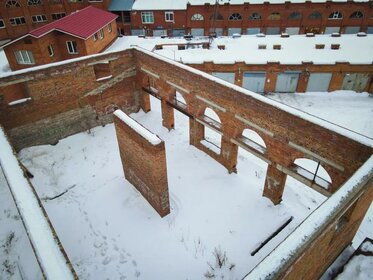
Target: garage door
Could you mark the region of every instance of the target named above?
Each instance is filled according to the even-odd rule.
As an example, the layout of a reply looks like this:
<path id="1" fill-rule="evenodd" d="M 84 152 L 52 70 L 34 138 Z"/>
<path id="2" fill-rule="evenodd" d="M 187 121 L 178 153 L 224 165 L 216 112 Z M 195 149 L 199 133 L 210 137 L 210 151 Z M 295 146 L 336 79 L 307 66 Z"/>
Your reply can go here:
<path id="1" fill-rule="evenodd" d="M 263 72 L 244 72 L 243 75 L 243 86 L 244 88 L 252 91 L 258 93 L 264 93 L 264 89 L 265 83 L 266 74 Z"/>
<path id="2" fill-rule="evenodd" d="M 344 77 L 343 83 L 342 86 L 342 90 L 351 90 L 359 92 L 361 92 L 365 90 L 367 86 L 367 84 L 369 80 L 370 75 L 369 74 L 351 73 L 346 73 Z"/>
<path id="3" fill-rule="evenodd" d="M 324 33 L 325 34 L 339 33 L 340 31 L 340 27 L 326 27 Z"/>
<path id="4" fill-rule="evenodd" d="M 360 32 L 360 27 L 358 26 L 348 26 L 345 28 L 345 32 L 343 33 L 348 34 L 355 34 L 359 32 Z"/>
<path id="5" fill-rule="evenodd" d="M 332 77 L 332 74 L 330 73 L 311 73 L 309 77 L 309 78 L 306 91 L 313 92 L 321 92 L 328 91 L 330 82 Z"/>
<path id="6" fill-rule="evenodd" d="M 365 33 L 369 34 L 373 34 L 373 26 L 369 26 L 368 28 L 367 26 L 367 32 Z"/>
<path id="7" fill-rule="evenodd" d="M 131 29 L 131 34 L 136 36 L 141 35 L 145 35 L 145 30 L 143 29 Z"/>
<path id="8" fill-rule="evenodd" d="M 285 33 L 286 33 L 290 35 L 295 35 L 299 34 L 299 32 L 300 28 L 298 27 L 289 27 L 285 29 Z"/>
<path id="9" fill-rule="evenodd" d="M 279 74 L 277 78 L 276 87 L 275 91 L 278 92 L 295 92 L 297 87 L 299 77 L 299 73 L 293 72 L 295 73 L 283 73 Z"/>
<path id="10" fill-rule="evenodd" d="M 216 35 L 217 36 L 223 36 L 223 28 L 212 28 L 211 30 L 210 28 L 210 33 L 214 33 L 215 31 Z"/>
<path id="11" fill-rule="evenodd" d="M 260 33 L 260 28 L 247 28 L 247 35 L 255 35 L 259 33 Z"/>
<path id="12" fill-rule="evenodd" d="M 216 77 L 231 83 L 234 84 L 235 80 L 235 73 L 225 72 L 213 72 L 212 75 Z"/>
<path id="13" fill-rule="evenodd" d="M 167 35 L 167 30 L 163 29 L 156 29 L 158 30 L 153 30 L 153 35 L 154 37 L 158 37 L 162 36 Z"/>
<path id="14" fill-rule="evenodd" d="M 266 32 L 266 34 L 271 35 L 276 35 L 280 34 L 280 28 L 278 27 L 267 27 Z"/>
<path id="15" fill-rule="evenodd" d="M 185 29 L 173 29 L 172 34 L 173 37 L 183 37 L 185 34 Z"/>
<path id="16" fill-rule="evenodd" d="M 234 34 L 241 34 L 241 28 L 228 28 L 228 36 L 232 36 Z"/>
<path id="17" fill-rule="evenodd" d="M 202 28 L 192 28 L 191 31 L 191 35 L 194 36 L 198 36 L 196 37 L 203 36 L 204 36 L 204 29 Z"/>

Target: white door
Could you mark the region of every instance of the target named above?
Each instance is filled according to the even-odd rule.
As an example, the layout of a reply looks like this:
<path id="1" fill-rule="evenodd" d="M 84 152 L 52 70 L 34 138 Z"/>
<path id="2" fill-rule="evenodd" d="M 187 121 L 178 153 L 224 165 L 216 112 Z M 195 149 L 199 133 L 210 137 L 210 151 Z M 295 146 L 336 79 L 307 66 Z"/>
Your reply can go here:
<path id="1" fill-rule="evenodd" d="M 330 73 L 311 73 L 309 77 L 309 78 L 306 91 L 313 92 L 321 92 L 328 91 L 330 82 L 332 77 L 332 74 Z"/>
<path id="2" fill-rule="evenodd" d="M 216 77 L 226 81 L 233 84 L 235 83 L 235 73 L 227 72 L 213 72 L 212 75 Z"/>
<path id="3" fill-rule="evenodd" d="M 286 33 L 290 35 L 295 35 L 299 34 L 299 32 L 300 28 L 298 27 L 289 27 L 285 29 L 285 33 Z"/>
<path id="4" fill-rule="evenodd" d="M 280 73 L 277 78 L 276 87 L 275 91 L 278 92 L 295 92 L 297 87 L 299 77 L 299 73 Z"/>
<path id="5" fill-rule="evenodd" d="M 199 37 L 204 36 L 204 29 L 202 28 L 192 28 L 191 31 L 191 35 L 194 36 Z"/>
<path id="6" fill-rule="evenodd" d="M 257 93 L 264 93 L 265 80 L 266 76 L 265 73 L 259 72 L 244 72 L 243 75 L 243 85 L 242 83 L 243 88 L 244 88 Z"/>

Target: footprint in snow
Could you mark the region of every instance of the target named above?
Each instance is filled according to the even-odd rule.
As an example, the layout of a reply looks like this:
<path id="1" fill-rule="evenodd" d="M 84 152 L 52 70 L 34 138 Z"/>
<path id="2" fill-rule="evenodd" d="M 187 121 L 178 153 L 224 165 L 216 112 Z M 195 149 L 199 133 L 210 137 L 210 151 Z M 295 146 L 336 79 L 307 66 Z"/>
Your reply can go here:
<path id="1" fill-rule="evenodd" d="M 111 262 L 111 258 L 110 257 L 106 257 L 102 262 L 103 265 L 106 265 L 110 263 Z"/>

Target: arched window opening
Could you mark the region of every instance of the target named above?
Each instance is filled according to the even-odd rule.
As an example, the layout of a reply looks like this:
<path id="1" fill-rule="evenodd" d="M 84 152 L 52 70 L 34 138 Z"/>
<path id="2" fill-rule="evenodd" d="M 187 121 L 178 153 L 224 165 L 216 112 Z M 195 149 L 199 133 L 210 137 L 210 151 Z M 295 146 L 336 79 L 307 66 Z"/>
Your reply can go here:
<path id="1" fill-rule="evenodd" d="M 317 11 L 312 12 L 309 16 L 309 19 L 315 19 L 313 20 L 317 19 L 321 19 L 322 17 L 321 13 Z"/>
<path id="2" fill-rule="evenodd" d="M 200 21 L 204 20 L 204 19 L 203 15 L 202 15 L 198 13 L 194 14 L 191 18 L 192 21 Z"/>
<path id="3" fill-rule="evenodd" d="M 221 122 L 219 116 L 212 109 L 208 108 L 206 108 L 204 112 L 203 120 L 207 123 L 212 127 L 215 128 L 213 129 L 205 125 L 204 128 L 204 140 L 201 141 L 202 146 L 203 145 L 212 151 L 217 154 L 220 154 L 221 148 L 221 134 L 219 133 L 214 129 L 221 130 L 220 129 L 221 125 Z"/>
<path id="4" fill-rule="evenodd" d="M 28 4 L 29 6 L 33 6 L 40 5 L 41 4 L 41 0 L 28 0 Z"/>
<path id="5" fill-rule="evenodd" d="M 242 136 L 240 140 L 246 145 L 255 150 L 263 154 L 266 152 L 266 145 L 264 141 L 259 135 L 259 134 L 252 130 L 248 129 L 244 129 Z"/>
<path id="6" fill-rule="evenodd" d="M 350 15 L 351 20 L 352 19 L 359 19 L 363 18 L 363 13 L 359 11 L 356 11 L 354 12 Z"/>
<path id="7" fill-rule="evenodd" d="M 329 15 L 328 19 L 342 19 L 343 17 L 342 13 L 338 11 L 335 11 Z"/>
<path id="8" fill-rule="evenodd" d="M 238 13 L 233 13 L 229 18 L 229 20 L 235 21 L 240 20 L 242 20 L 242 16 Z"/>
<path id="9" fill-rule="evenodd" d="M 271 13 L 268 17 L 268 20 L 280 20 L 281 18 L 281 17 L 280 13 L 276 12 Z"/>
<path id="10" fill-rule="evenodd" d="M 315 162 L 315 161 L 304 158 L 299 158 L 301 159 L 296 159 L 294 162 L 294 171 L 303 177 L 316 184 L 322 187 L 322 188 L 329 189 L 330 186 L 332 182 L 330 175 L 328 173 L 320 163 L 321 162 Z"/>
<path id="11" fill-rule="evenodd" d="M 262 18 L 260 14 L 256 12 L 253 13 L 249 16 L 249 20 L 260 20 Z"/>
<path id="12" fill-rule="evenodd" d="M 7 8 L 20 7 L 20 5 L 18 1 L 10 0 L 8 1 L 7 1 L 5 5 Z"/>
<path id="13" fill-rule="evenodd" d="M 293 12 L 289 15 L 288 19 L 293 20 L 298 20 L 302 18 L 302 15 L 298 12 Z"/>

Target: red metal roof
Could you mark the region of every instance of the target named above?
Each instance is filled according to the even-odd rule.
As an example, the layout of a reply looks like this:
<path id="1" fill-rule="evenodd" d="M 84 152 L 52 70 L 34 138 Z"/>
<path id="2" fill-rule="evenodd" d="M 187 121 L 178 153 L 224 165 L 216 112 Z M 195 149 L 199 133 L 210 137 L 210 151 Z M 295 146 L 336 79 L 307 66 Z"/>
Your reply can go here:
<path id="1" fill-rule="evenodd" d="M 96 8 L 92 6 L 89 6 L 81 10 L 74 12 L 67 16 L 33 30 L 27 34 L 38 38 L 50 32 L 50 31 L 57 30 L 83 39 L 87 39 L 106 25 L 115 20 L 118 16 L 112 13 Z"/>

